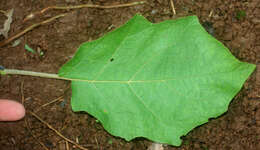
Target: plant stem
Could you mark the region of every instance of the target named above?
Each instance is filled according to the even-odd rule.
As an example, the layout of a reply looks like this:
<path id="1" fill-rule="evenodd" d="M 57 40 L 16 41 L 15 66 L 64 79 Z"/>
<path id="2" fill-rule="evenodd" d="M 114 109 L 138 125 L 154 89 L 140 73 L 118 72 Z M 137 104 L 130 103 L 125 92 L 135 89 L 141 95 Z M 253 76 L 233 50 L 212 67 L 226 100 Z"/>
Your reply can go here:
<path id="1" fill-rule="evenodd" d="M 64 80 L 72 80 L 68 78 L 59 77 L 58 74 L 45 73 L 39 72 L 27 71 L 23 70 L 11 69 L 3 69 L 5 70 L 0 70 L 0 74 L 4 74 L 3 75 L 7 74 L 22 75 L 34 76 L 39 77 L 50 78 Z"/>

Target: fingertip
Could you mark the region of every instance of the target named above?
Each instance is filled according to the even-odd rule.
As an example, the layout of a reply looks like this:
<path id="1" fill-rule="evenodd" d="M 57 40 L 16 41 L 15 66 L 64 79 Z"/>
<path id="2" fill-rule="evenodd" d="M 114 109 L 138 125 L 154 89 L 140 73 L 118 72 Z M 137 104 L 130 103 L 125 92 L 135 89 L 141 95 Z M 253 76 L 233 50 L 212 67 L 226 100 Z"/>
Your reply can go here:
<path id="1" fill-rule="evenodd" d="M 13 117 L 15 117 L 12 119 L 16 120 L 18 120 L 22 119 L 25 115 L 25 110 L 24 106 L 20 103 L 17 103 L 16 107 L 16 111 Z"/>
<path id="2" fill-rule="evenodd" d="M 25 109 L 23 105 L 15 101 L 7 100 L 0 100 L 0 120 L 3 121 L 14 121 L 22 119 L 25 115 Z"/>

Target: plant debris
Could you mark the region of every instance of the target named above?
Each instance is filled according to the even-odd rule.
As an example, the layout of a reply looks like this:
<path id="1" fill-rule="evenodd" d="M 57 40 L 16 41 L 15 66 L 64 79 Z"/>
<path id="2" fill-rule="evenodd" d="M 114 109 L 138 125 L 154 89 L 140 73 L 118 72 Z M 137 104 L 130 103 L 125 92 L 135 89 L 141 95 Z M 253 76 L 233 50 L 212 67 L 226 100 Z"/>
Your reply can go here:
<path id="1" fill-rule="evenodd" d="M 30 47 L 26 44 L 25 45 L 25 50 L 27 50 L 27 51 L 32 53 L 35 54 L 36 53 L 35 50 Z"/>
<path id="2" fill-rule="evenodd" d="M 148 148 L 147 150 L 164 150 L 163 145 L 159 143 L 152 143 Z"/>
<path id="3" fill-rule="evenodd" d="M 4 24 L 4 28 L 2 29 L 0 29 L 0 35 L 3 35 L 7 40 L 8 36 L 8 33 L 10 29 L 10 26 L 12 22 L 12 18 L 14 9 L 11 9 L 9 10 L 5 13 L 4 13 L 7 18 L 7 19 Z"/>

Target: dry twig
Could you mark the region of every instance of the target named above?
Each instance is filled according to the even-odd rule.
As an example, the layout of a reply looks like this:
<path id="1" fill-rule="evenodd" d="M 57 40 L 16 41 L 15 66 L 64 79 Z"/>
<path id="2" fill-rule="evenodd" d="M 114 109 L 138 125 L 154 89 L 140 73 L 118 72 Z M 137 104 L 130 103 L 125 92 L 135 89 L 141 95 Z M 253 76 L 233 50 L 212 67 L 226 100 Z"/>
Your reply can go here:
<path id="1" fill-rule="evenodd" d="M 31 130 L 31 128 L 29 124 L 28 119 L 26 116 L 24 120 L 25 121 L 25 125 L 27 129 L 32 136 L 45 150 L 49 150 L 42 142 L 38 140 L 38 139 L 33 133 Z M 22 101 L 23 106 L 24 104 L 25 99 L 24 96 L 24 89 L 23 91 L 24 87 L 24 81 L 22 81 L 21 86 L 21 91 L 22 99 L 21 97 Z"/>
<path id="2" fill-rule="evenodd" d="M 31 127 L 30 126 L 27 118 L 25 118 L 25 124 L 27 129 L 34 139 L 46 150 L 49 150 L 42 142 L 38 140 L 38 139 L 33 133 L 31 130 Z"/>
<path id="3" fill-rule="evenodd" d="M 65 141 L 66 146 L 66 150 L 67 150 L 71 149 L 69 148 L 69 144 L 68 141 Z"/>
<path id="4" fill-rule="evenodd" d="M 23 35 L 28 32 L 37 27 L 48 23 L 57 19 L 58 18 L 63 17 L 68 14 L 61 14 L 56 16 L 55 16 L 46 20 L 32 25 L 27 28 L 21 32 L 17 34 L 16 34 L 13 36 L 1 42 L 0 43 L 0 47 L 7 45 L 7 44 Z"/>
<path id="5" fill-rule="evenodd" d="M 214 11 L 212 10 L 211 10 L 208 17 L 212 17 Z"/>
<path id="6" fill-rule="evenodd" d="M 170 0 L 170 2 L 173 14 L 176 15 L 175 7 L 173 1 L 174 0 Z"/>
<path id="7" fill-rule="evenodd" d="M 65 89 L 63 94 L 61 94 L 63 95 L 59 97 L 52 100 L 51 101 L 44 104 L 39 107 L 35 110 L 34 109 L 35 114 L 37 112 L 44 107 L 45 107 L 51 104 L 56 102 L 61 101 L 64 96 L 65 92 L 70 88 L 70 85 L 68 85 Z"/>
<path id="8" fill-rule="evenodd" d="M 46 125 L 49 129 L 53 130 L 56 134 L 65 140 L 74 145 L 80 149 L 83 150 L 87 150 L 89 149 L 85 148 L 77 143 L 69 139 L 64 136 L 59 132 L 55 129 L 49 124 L 40 118 L 39 116 L 32 112 L 30 112 L 31 114 L 41 122 Z"/>
<path id="9" fill-rule="evenodd" d="M 87 4 L 71 6 L 50 6 L 46 8 L 45 8 L 38 12 L 32 13 L 26 17 L 25 17 L 24 21 L 26 21 L 35 17 L 36 15 L 41 14 L 47 11 L 48 10 L 52 9 L 61 10 L 66 9 L 64 10 L 72 9 L 89 8 L 93 8 L 108 9 L 115 8 L 126 7 L 143 4 L 147 1 L 138 1 L 140 2 L 135 2 L 123 4 L 113 5 L 109 6 L 93 5 Z M 56 16 L 55 16 L 44 21 L 39 23 L 34 24 L 30 26 L 21 32 L 1 42 L 0 43 L 0 47 L 7 45 L 7 44 L 23 35 L 29 31 L 30 31 L 35 28 L 41 25 L 43 25 L 52 21 L 58 18 L 63 17 L 67 14 L 61 14 Z"/>
<path id="10" fill-rule="evenodd" d="M 99 146 L 99 144 L 95 135 L 95 141 L 97 145 L 97 148 L 100 149 Z"/>
<path id="11" fill-rule="evenodd" d="M 65 9 L 73 9 L 88 8 L 93 8 L 108 9 L 115 8 L 128 7 L 136 5 L 144 4 L 147 1 L 138 1 L 140 2 L 135 2 L 123 4 L 113 5 L 108 6 L 94 5 L 90 4 L 86 4 L 71 6 L 52 6 L 45 8 L 41 10 L 41 13 L 45 13 L 44 12 L 50 9 L 56 9 L 60 10 Z"/>
<path id="12" fill-rule="evenodd" d="M 78 5 L 70 6 L 50 6 L 45 8 L 40 11 L 32 13 L 25 17 L 24 21 L 27 21 L 34 18 L 36 16 L 44 13 L 48 10 L 52 9 L 61 10 L 80 9 L 81 8 L 94 8 L 105 9 L 118 8 L 127 7 L 143 4 L 147 1 L 138 1 L 140 2 L 135 2 L 123 4 L 114 5 L 106 6 L 99 5 L 87 4 Z"/>
<path id="13" fill-rule="evenodd" d="M 21 94 L 22 104 L 24 105 L 25 98 L 24 97 L 24 89 L 23 91 L 24 85 L 24 81 L 22 81 L 20 89 L 21 90 Z"/>
<path id="14" fill-rule="evenodd" d="M 64 96 L 61 96 L 49 102 L 44 104 L 37 108 L 34 112 L 38 112 L 41 108 L 46 107 L 46 106 L 61 100 L 63 97 Z"/>
<path id="15" fill-rule="evenodd" d="M 7 11 L 2 10 L 0 10 L 0 13 L 3 13 L 5 16 L 6 12 Z"/>

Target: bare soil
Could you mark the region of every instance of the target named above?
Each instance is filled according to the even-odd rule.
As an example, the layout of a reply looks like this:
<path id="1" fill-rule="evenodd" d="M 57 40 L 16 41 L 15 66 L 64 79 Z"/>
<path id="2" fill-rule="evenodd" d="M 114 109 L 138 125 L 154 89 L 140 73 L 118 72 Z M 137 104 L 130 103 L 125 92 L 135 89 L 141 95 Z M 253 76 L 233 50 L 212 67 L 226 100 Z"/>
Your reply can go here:
<path id="1" fill-rule="evenodd" d="M 67 11 L 69 15 L 34 29 L 21 37 L 21 42 L 18 46 L 12 47 L 12 43 L 0 48 L 0 65 L 11 68 L 43 72 L 56 73 L 62 65 L 72 57 L 82 42 L 94 40 L 123 24 L 138 12 L 154 23 L 189 15 L 197 15 L 204 26 L 212 35 L 225 44 L 238 59 L 257 65 L 257 69 L 250 77 L 240 92 L 233 100 L 225 114 L 191 131 L 188 135 L 184 136 L 182 146 L 176 147 L 164 145 L 164 150 L 260 150 L 260 41 L 260 0 L 174 0 L 175 7 L 177 14 L 173 15 L 170 4 L 170 0 L 148 0 L 148 3 L 131 7 L 110 9 L 85 8 L 73 10 L 51 10 L 31 20 L 23 22 L 24 17 L 29 14 L 49 6 L 56 5 L 62 6 L 84 4 L 84 3 L 104 5 L 112 5 L 130 2 L 126 0 L 90 0 L 86 1 L 80 0 L 67 0 L 63 1 L 53 0 L 46 1 L 24 0 L 0 0 L 0 10 L 14 9 L 13 21 L 9 35 L 11 36 L 23 30 L 28 26 Z M 13 99 L 20 102 L 24 94 L 24 104 L 27 111 L 34 111 L 38 109 L 37 115 L 47 122 L 69 139 L 76 141 L 81 145 L 91 150 L 145 150 L 152 142 L 143 138 L 138 138 L 129 142 L 111 135 L 105 131 L 100 123 L 96 122 L 96 119 L 86 113 L 73 113 L 70 106 L 70 83 L 66 81 L 14 75 L 0 77 L 0 98 Z M 28 112 L 24 120 L 15 122 L 0 122 L 0 150 L 39 150 L 44 149 L 39 143 L 39 141 L 51 150 L 66 150 L 66 142 L 44 124 L 40 122 Z M 42 56 L 28 52 L 24 48 L 25 44 L 44 53 Z M 5 19 L 4 15 L 0 14 L 0 28 L 2 28 Z M 41 106 L 61 96 L 60 100 L 46 106 Z M 70 143 L 70 149 L 78 149 Z M 0 37 L 0 41 L 5 39 Z"/>

